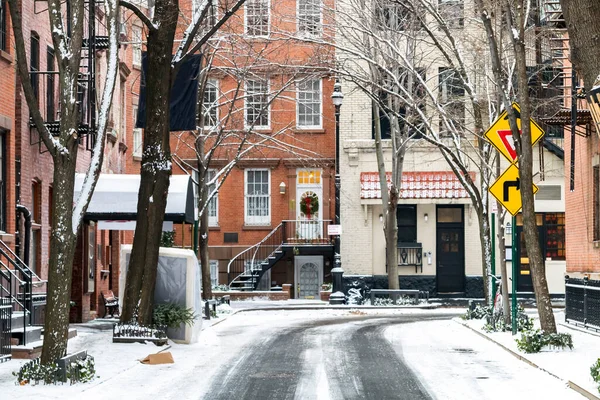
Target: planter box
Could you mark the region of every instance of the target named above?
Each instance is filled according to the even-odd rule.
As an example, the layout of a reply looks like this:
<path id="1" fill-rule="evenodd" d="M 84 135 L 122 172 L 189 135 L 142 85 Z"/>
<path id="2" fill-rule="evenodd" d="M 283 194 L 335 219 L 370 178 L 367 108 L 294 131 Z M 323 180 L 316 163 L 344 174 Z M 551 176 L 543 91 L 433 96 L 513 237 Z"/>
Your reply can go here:
<path id="1" fill-rule="evenodd" d="M 320 299 L 323 301 L 327 301 L 328 303 L 331 293 L 333 292 L 329 291 L 321 291 L 320 294 Z"/>

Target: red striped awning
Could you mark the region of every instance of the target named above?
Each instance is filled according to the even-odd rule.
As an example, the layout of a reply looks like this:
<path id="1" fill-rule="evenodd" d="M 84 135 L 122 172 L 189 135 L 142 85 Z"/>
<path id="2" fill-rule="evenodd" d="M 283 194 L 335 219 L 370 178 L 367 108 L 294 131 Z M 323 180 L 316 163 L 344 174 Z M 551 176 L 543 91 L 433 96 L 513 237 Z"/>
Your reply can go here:
<path id="1" fill-rule="evenodd" d="M 432 171 L 430 172 L 403 172 L 400 194 L 400 199 L 461 199 L 469 197 L 467 192 L 452 171 Z M 362 172 L 360 177 L 361 183 L 361 199 L 381 199 L 381 190 L 378 172 Z M 391 182 L 391 171 L 386 174 L 388 186 Z M 470 176 L 474 181 L 475 177 L 475 172 L 469 172 Z"/>

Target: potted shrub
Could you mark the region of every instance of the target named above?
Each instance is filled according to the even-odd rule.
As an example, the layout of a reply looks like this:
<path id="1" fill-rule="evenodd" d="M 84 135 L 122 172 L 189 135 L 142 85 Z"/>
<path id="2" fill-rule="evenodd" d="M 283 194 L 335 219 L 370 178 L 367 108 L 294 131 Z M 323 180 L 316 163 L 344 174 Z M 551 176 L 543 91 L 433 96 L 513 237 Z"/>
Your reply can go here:
<path id="1" fill-rule="evenodd" d="M 321 287 L 320 296 L 321 300 L 324 301 L 328 301 L 332 291 L 332 283 L 323 283 Z"/>

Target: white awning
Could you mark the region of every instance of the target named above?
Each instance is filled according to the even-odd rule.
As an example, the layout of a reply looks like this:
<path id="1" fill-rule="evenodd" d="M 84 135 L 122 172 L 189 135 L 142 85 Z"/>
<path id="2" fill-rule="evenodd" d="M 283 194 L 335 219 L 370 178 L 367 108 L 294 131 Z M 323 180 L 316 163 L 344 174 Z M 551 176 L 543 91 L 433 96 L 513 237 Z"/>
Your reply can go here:
<path id="1" fill-rule="evenodd" d="M 84 218 L 89 221 L 136 221 L 138 194 L 141 175 L 125 174 L 101 174 Z M 193 183 L 189 175 L 171 175 L 164 220 L 178 223 L 185 222 L 190 223 L 194 222 L 195 209 L 193 189 Z M 74 200 L 78 196 L 83 184 L 85 174 L 76 174 Z"/>

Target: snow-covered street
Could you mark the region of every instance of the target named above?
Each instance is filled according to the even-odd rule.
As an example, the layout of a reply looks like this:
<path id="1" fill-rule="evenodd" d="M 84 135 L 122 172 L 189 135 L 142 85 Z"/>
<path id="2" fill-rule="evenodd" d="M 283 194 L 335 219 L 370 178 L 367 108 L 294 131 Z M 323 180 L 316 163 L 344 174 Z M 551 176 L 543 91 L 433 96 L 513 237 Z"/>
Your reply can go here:
<path id="1" fill-rule="evenodd" d="M 498 346 L 451 319 L 463 310 L 367 310 L 347 309 L 337 310 L 260 311 L 237 313 L 218 324 L 203 330 L 199 343 L 192 345 L 173 345 L 170 349 L 176 363 L 163 365 L 143 365 L 137 360 L 160 349 L 151 344 L 111 344 L 111 331 L 87 327 L 79 327 L 79 336 L 70 342 L 71 351 L 86 348 L 96 359 L 98 377 L 89 383 L 72 386 L 16 386 L 11 373 L 23 362 L 16 360 L 0 365 L 0 399 L 143 399 L 157 397 L 164 399 L 401 399 L 534 399 L 555 400 L 584 399 L 559 380 L 517 359 Z"/>

